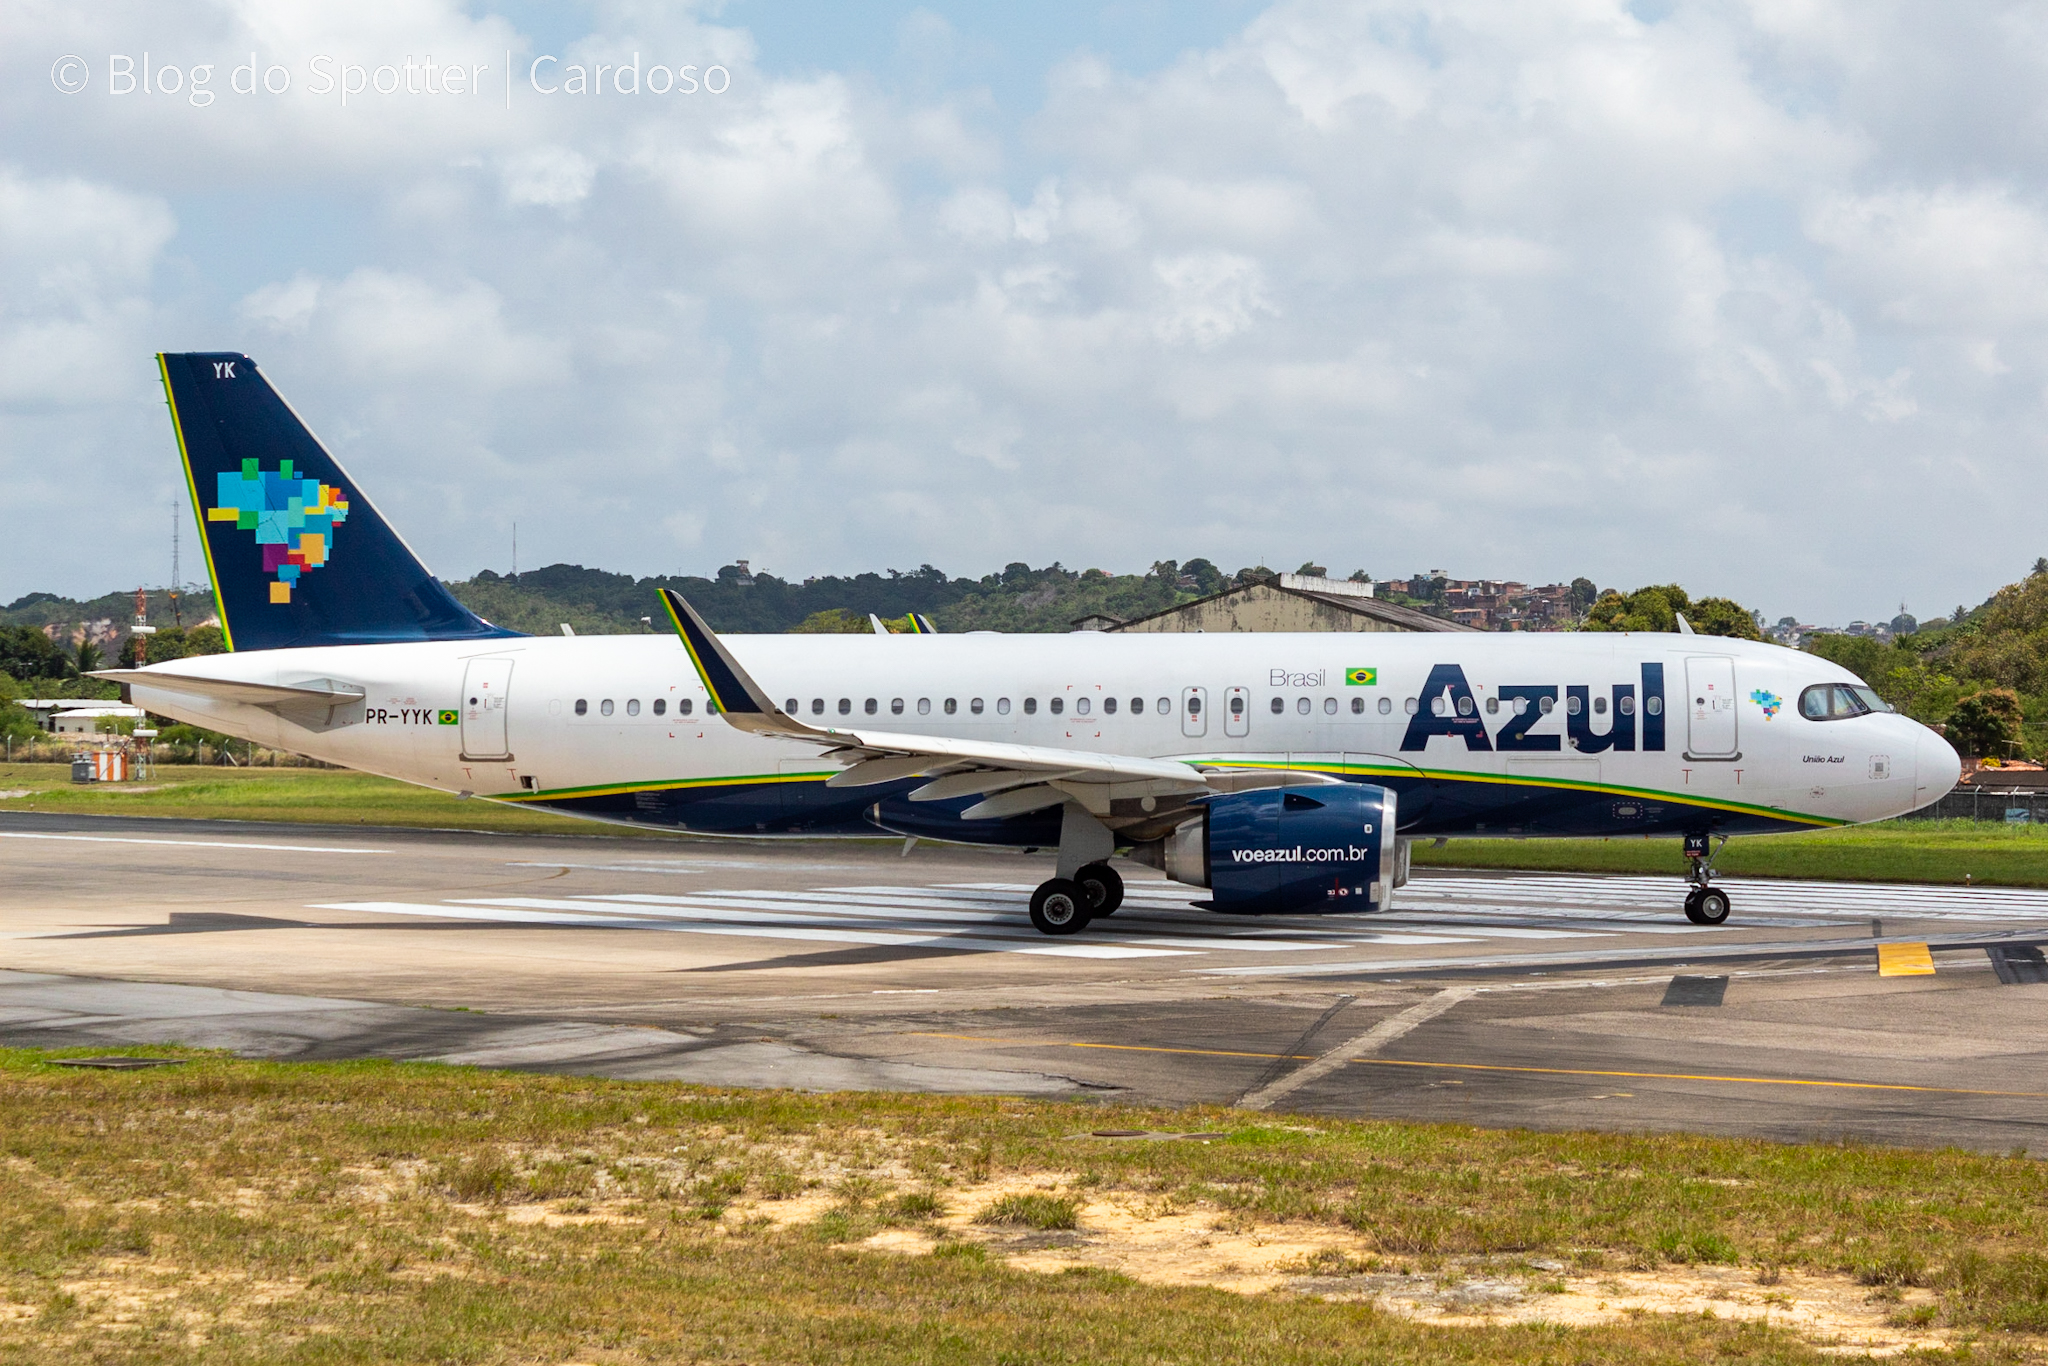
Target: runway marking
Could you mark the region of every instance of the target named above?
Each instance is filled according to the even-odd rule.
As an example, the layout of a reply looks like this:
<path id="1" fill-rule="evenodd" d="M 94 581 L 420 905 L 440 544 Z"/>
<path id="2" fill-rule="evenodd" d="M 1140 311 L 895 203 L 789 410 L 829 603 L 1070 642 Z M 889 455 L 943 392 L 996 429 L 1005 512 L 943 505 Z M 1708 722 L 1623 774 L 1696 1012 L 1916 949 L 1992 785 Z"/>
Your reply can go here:
<path id="1" fill-rule="evenodd" d="M 1089 959 L 1119 959 L 1182 956 L 1182 951 L 1103 944 L 1012 941 L 949 935 L 913 935 L 866 930 L 773 925 L 718 925 L 678 922 L 671 918 L 629 919 L 619 914 L 550 912 L 509 908 L 474 909 L 459 905 L 372 901 L 314 904 L 312 909 L 505 923 L 677 932 L 730 937 L 779 939 L 885 947 L 942 948 L 973 952 L 995 952 Z"/>
<path id="2" fill-rule="evenodd" d="M 2040 1093 L 1812 1079 L 1755 1077 L 1712 1074 L 1684 1074 L 1615 1070 L 1526 1067 L 1361 1057 L 1354 1060 L 1355 1065 L 1516 1073 L 1607 1078 L 1705 1081 L 1721 1083 L 1963 1095 L 2003 1098 L 2048 1099 L 2048 1092 Z M 1053 1040 L 1031 1040 L 917 1031 L 907 1031 L 905 1036 L 973 1042 L 985 1042 L 1025 1048 L 1071 1048 L 1265 1060 L 1313 1060 L 1315 1055 L 1285 1054 Z"/>
<path id="3" fill-rule="evenodd" d="M 2007 1098 L 2048 1099 L 2048 1094 L 1994 1090 L 1810 1079 L 1757 1077 L 1713 1074 L 1684 1074 L 1615 1070 L 1554 1068 L 1383 1059 L 1370 1057 L 1357 1059 L 1358 1065 L 1634 1079 L 1685 1080 L 1754 1085 L 1787 1086 L 1961 1095 Z"/>
<path id="4" fill-rule="evenodd" d="M 1446 989 L 1386 1019 L 1366 1031 L 1334 1047 L 1310 1063 L 1240 1098 L 1239 1107 L 1261 1111 L 1289 1094 L 1397 1040 L 1478 993 L 1474 986 L 1455 986 Z"/>
<path id="5" fill-rule="evenodd" d="M 1043 935 L 1016 920 L 919 907 L 884 906 L 874 911 L 846 904 L 843 898 L 802 899 L 814 894 L 709 893 L 690 895 L 627 893 L 594 895 L 569 899 L 517 897 L 451 899 L 451 904 L 585 912 L 607 911 L 613 906 L 688 920 L 764 924 L 854 924 L 882 928 L 908 921 L 962 926 L 1031 943 L 1043 942 Z M 1183 937 L 1128 933 L 1118 936 L 1111 930 L 1090 934 L 1083 943 L 1188 951 L 1311 952 L 1369 944 L 1396 946 L 1435 945 L 1479 942 L 1486 935 L 1440 935 L 1369 932 L 1349 935 L 1339 941 L 1304 942 L 1243 936 Z"/>
<path id="6" fill-rule="evenodd" d="M 0 831 L 0 838 L 9 839 L 156 845 L 190 848 L 247 849 L 273 851 L 351 854 L 390 854 L 389 850 L 360 847 L 324 846 L 154 838 Z"/>

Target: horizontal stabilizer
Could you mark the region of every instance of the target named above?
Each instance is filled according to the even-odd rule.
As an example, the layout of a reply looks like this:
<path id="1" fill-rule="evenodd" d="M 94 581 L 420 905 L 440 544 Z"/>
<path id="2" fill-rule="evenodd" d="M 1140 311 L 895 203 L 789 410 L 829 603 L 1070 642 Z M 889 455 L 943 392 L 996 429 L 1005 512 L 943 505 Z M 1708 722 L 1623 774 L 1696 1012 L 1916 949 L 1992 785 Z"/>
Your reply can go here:
<path id="1" fill-rule="evenodd" d="M 316 680 L 294 685 L 273 685 L 212 678 L 184 673 L 161 672 L 145 669 L 94 670 L 90 676 L 129 686 L 190 695 L 269 708 L 312 705 L 323 706 L 347 705 L 364 699 L 364 690 L 328 680 Z"/>

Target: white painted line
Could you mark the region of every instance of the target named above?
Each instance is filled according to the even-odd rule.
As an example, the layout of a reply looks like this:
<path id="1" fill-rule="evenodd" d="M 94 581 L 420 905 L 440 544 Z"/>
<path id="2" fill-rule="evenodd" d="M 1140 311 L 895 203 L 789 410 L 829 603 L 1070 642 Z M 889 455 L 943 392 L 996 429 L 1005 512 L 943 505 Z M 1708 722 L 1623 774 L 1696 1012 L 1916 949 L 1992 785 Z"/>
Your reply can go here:
<path id="1" fill-rule="evenodd" d="M 923 936 L 840 929 L 741 925 L 724 926 L 662 919 L 628 920 L 612 915 L 556 913 L 515 909 L 468 909 L 461 906 L 395 902 L 319 903 L 308 908 L 503 923 L 646 930 L 750 938 L 780 939 L 890 947 L 925 947 L 1094 959 L 1121 959 L 1188 955 L 1175 951 L 1125 947 L 1111 944 L 1014 942 L 962 936 Z"/>
<path id="2" fill-rule="evenodd" d="M 1476 986 L 1453 986 L 1381 1022 L 1369 1030 L 1329 1050 L 1313 1061 L 1241 1098 L 1238 1103 L 1241 1108 L 1264 1110 L 1297 1089 L 1333 1072 L 1355 1059 L 1374 1053 L 1478 992 Z"/>
<path id="3" fill-rule="evenodd" d="M 189 848 L 236 849 L 347 854 L 389 854 L 389 850 L 359 847 L 325 846 L 306 846 L 283 844 L 83 835 L 0 831 L 0 838 L 12 839 L 86 842 L 167 846 Z"/>

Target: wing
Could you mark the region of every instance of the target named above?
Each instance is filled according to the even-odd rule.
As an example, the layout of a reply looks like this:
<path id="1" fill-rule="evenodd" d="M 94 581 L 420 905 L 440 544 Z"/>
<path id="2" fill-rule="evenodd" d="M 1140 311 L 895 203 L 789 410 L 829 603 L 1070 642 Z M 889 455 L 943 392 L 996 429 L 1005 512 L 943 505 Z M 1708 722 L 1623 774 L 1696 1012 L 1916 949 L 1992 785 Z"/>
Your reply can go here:
<path id="1" fill-rule="evenodd" d="M 1075 800 L 1105 820 L 1118 814 L 1115 803 L 1154 799 L 1153 810 L 1141 816 L 1128 808 L 1125 820 L 1109 824 L 1155 822 L 1194 798 L 1255 787 L 1329 782 L 1327 775 L 1276 772 L 1208 772 L 1186 761 L 885 731 L 814 726 L 784 712 L 752 678 L 688 602 L 671 590 L 661 589 L 664 604 L 708 694 L 728 724 L 753 733 L 816 743 L 848 767 L 828 780 L 829 787 L 875 785 L 924 774 L 934 780 L 908 794 L 914 802 L 980 796 L 984 799 L 961 812 L 964 820 L 998 819 Z"/>

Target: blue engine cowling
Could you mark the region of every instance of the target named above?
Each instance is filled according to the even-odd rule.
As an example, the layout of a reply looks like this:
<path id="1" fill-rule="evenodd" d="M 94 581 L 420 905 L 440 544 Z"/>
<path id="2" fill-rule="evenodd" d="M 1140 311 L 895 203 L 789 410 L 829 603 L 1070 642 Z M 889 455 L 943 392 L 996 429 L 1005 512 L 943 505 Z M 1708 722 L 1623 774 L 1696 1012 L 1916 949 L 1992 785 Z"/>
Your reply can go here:
<path id="1" fill-rule="evenodd" d="M 1165 843 L 1165 869 L 1174 880 L 1211 888 L 1213 909 L 1226 912 L 1265 914 L 1384 910 L 1391 904 L 1399 842 L 1395 837 L 1397 793 L 1385 787 L 1362 784 L 1266 789 L 1220 796 L 1207 801 L 1202 815 L 1183 824 Z"/>

